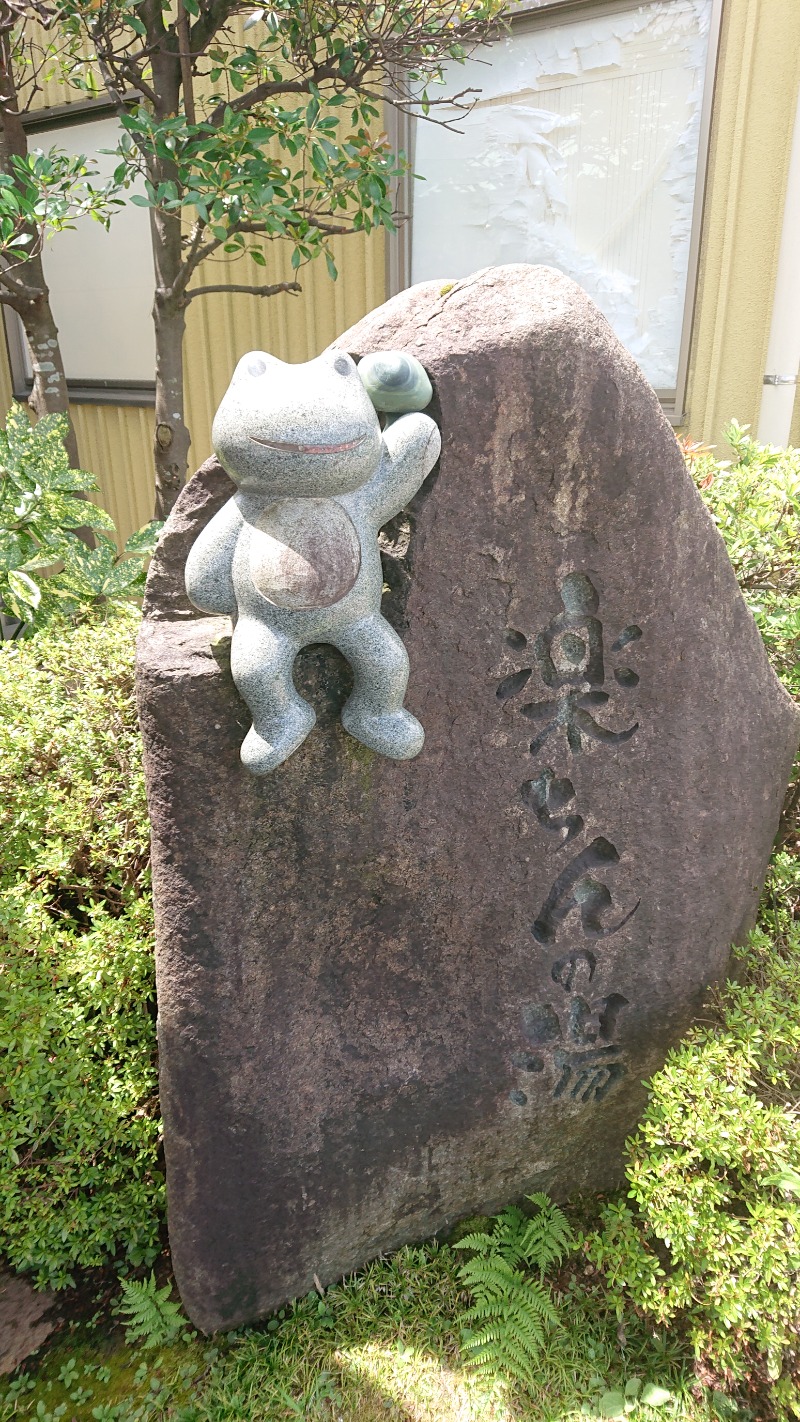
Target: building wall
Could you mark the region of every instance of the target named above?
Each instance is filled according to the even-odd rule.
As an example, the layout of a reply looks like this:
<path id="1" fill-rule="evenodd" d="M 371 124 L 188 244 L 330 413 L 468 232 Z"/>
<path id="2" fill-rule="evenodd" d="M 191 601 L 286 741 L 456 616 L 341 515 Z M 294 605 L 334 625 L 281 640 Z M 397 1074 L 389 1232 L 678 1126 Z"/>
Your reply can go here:
<path id="1" fill-rule="evenodd" d="M 762 392 L 794 117 L 800 80 L 800 4 L 779 0 L 727 0 L 724 9 L 715 101 L 688 394 L 686 426 L 693 437 L 723 444 L 722 430 L 731 417 L 756 427 Z M 796 401 L 794 431 L 800 440 L 800 410 Z"/>
<path id="2" fill-rule="evenodd" d="M 200 297 L 188 308 L 184 351 L 186 418 L 192 437 L 189 467 L 196 467 L 211 454 L 210 424 L 239 357 L 249 349 L 263 349 L 289 362 L 304 362 L 319 353 L 342 331 L 384 300 L 384 250 L 381 236 L 334 239 L 333 252 L 342 276 L 333 284 L 322 261 L 301 273 L 302 296 L 281 295 L 266 299 L 223 293 Z M 95 474 L 101 487 L 100 501 L 110 512 L 123 539 L 153 516 L 152 407 L 75 405 L 73 411 L 82 463 Z M 199 271 L 194 284 L 256 280 L 271 283 L 292 278 L 286 254 L 264 246 L 267 268 L 248 264 L 253 276 L 243 275 L 244 261 L 234 265 L 206 264 Z"/>
<path id="3" fill-rule="evenodd" d="M 783 0 L 725 0 L 715 99 L 687 399 L 686 429 L 694 437 L 721 445 L 723 427 L 731 417 L 757 424 L 772 306 L 793 120 L 800 77 L 800 3 Z M 196 466 L 210 453 L 210 423 L 236 361 L 245 350 L 262 348 L 288 361 L 305 361 L 318 353 L 342 330 L 385 299 L 385 239 L 382 233 L 334 241 L 340 279 L 332 284 L 322 263 L 302 274 L 303 295 L 262 299 L 227 293 L 203 297 L 189 307 L 185 351 L 187 417 L 192 436 L 191 463 Z M 82 463 L 98 477 L 101 498 L 124 537 L 148 519 L 152 511 L 151 408 L 77 404 L 74 415 Z M 289 278 L 288 254 L 266 246 L 267 269 L 215 262 L 196 277 L 196 283 L 251 280 L 278 281 Z M 5 410 L 12 400 L 6 352 L 0 342 L 0 402 Z M 56 87 L 44 97 L 51 104 L 63 102 L 67 95 Z M 794 441 L 800 444 L 800 400 L 795 402 Z"/>

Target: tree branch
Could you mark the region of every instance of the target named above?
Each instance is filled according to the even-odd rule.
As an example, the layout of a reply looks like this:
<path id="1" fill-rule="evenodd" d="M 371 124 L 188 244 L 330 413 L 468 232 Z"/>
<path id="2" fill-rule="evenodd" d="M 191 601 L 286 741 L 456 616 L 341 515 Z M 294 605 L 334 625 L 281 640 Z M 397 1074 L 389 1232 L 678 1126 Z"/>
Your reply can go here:
<path id="1" fill-rule="evenodd" d="M 25 311 L 31 307 L 35 301 L 46 294 L 39 288 L 29 288 L 23 296 L 18 293 L 16 289 L 8 289 L 0 284 L 0 305 L 5 305 L 11 307 L 22 317 Z"/>
<path id="2" fill-rule="evenodd" d="M 41 288 L 30 286 L 25 283 L 11 277 L 7 268 L 0 267 L 0 285 L 6 288 L 8 294 L 13 294 L 16 299 L 23 303 L 33 301 L 47 294 Z M 24 262 L 22 260 L 14 265 L 19 267 L 23 266 Z"/>
<path id="3" fill-rule="evenodd" d="M 302 79 L 266 81 L 228 101 L 217 106 L 208 117 L 207 122 L 218 127 L 223 121 L 226 110 L 230 110 L 235 113 L 254 108 L 267 99 L 286 93 L 310 95 L 309 82 L 319 84 L 328 80 L 340 77 L 338 62 L 320 65 L 313 73 Z"/>
<path id="4" fill-rule="evenodd" d="M 195 288 L 186 292 L 185 299 L 187 303 L 197 296 L 213 293 L 234 292 L 263 297 L 267 297 L 282 293 L 296 294 L 301 292 L 301 285 L 297 282 L 282 282 L 271 285 L 245 285 L 213 284 Z"/>
<path id="5" fill-rule="evenodd" d="M 223 24 L 239 9 L 238 5 L 230 0 L 211 0 L 205 7 L 205 15 L 201 15 L 191 27 L 190 36 L 190 49 L 193 56 L 198 56 L 202 54 Z"/>
<path id="6" fill-rule="evenodd" d="M 310 223 L 317 229 L 327 235 L 348 235 L 354 231 L 352 225 L 329 222 L 325 222 L 308 209 L 298 207 L 294 209 L 298 215 L 307 217 Z M 230 229 L 229 237 L 239 234 L 262 236 L 267 234 L 268 230 L 266 223 L 252 222 L 240 222 L 232 225 Z M 278 234 L 272 234 L 273 238 Z"/>
<path id="7" fill-rule="evenodd" d="M 192 57 L 190 51 L 190 39 L 188 19 L 183 0 L 178 0 L 177 19 L 177 30 L 179 42 L 179 54 L 184 102 L 184 107 L 187 123 L 194 126 L 196 120 L 192 70 Z"/>

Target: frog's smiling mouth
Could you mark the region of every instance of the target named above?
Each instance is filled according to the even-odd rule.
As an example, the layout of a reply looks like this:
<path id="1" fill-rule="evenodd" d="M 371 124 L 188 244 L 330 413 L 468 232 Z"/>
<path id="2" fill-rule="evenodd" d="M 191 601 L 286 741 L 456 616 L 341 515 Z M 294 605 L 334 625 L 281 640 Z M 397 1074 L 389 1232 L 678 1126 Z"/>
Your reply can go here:
<path id="1" fill-rule="evenodd" d="M 250 440 L 260 445 L 291 454 L 337 454 L 350 451 L 361 445 L 367 437 L 365 432 L 353 440 L 335 444 L 309 444 L 286 442 L 259 438 L 253 435 L 249 436 Z"/>

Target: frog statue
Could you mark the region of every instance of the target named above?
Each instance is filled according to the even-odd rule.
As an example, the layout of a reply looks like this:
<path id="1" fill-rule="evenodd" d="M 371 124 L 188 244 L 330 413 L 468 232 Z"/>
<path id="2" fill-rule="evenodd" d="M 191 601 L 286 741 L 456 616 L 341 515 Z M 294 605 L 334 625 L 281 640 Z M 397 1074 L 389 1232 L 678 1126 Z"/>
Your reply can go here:
<path id="1" fill-rule="evenodd" d="M 234 617 L 230 670 L 254 720 L 241 748 L 242 763 L 257 776 L 271 773 L 299 747 L 315 724 L 315 712 L 295 689 L 291 672 L 298 650 L 312 643 L 330 643 L 343 653 L 354 671 L 354 688 L 341 713 L 343 727 L 365 747 L 400 761 L 417 756 L 424 742 L 424 728 L 403 705 L 410 664 L 402 640 L 380 613 L 383 582 L 378 530 L 407 504 L 436 462 L 441 439 L 434 420 L 420 412 L 432 397 L 431 385 L 420 363 L 403 353 L 375 353 L 356 364 L 347 353 L 334 349 L 305 364 L 289 365 L 261 351 L 241 358 L 213 422 L 212 441 L 219 459 L 238 489 L 193 544 L 186 565 L 186 588 L 192 603 L 205 612 Z M 391 412 L 382 430 L 378 410 Z"/>

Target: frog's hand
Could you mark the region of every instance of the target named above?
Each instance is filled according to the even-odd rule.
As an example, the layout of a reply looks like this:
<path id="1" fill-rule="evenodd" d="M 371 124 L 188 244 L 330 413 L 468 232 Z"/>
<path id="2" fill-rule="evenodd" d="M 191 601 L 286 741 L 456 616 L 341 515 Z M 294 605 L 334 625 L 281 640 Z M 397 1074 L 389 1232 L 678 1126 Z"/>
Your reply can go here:
<path id="1" fill-rule="evenodd" d="M 401 416 L 388 425 L 383 433 L 384 452 L 378 471 L 363 490 L 364 505 L 368 514 L 378 528 L 403 509 L 420 487 L 439 457 L 441 442 L 439 429 L 430 417 L 422 413 L 410 413 Z"/>
<path id="2" fill-rule="evenodd" d="M 193 544 L 186 562 L 185 577 L 187 594 L 194 605 L 204 612 L 234 615 L 238 609 L 232 577 L 232 566 L 235 546 L 244 521 L 233 496 L 211 520 Z"/>

